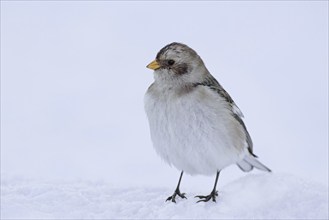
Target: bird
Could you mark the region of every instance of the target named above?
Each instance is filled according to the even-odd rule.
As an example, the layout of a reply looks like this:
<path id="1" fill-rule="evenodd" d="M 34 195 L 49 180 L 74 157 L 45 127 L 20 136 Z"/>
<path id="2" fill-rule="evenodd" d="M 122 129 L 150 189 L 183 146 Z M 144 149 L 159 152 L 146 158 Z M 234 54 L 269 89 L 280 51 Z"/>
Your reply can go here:
<path id="1" fill-rule="evenodd" d="M 146 67 L 154 71 L 154 81 L 148 88 L 144 97 L 144 107 L 148 119 L 151 139 L 156 153 L 167 163 L 180 171 L 179 181 L 175 190 L 166 200 L 176 203 L 176 196 L 186 199 L 186 194 L 180 191 L 180 186 L 183 174 L 210 176 L 216 174 L 215 183 L 213 188 L 209 195 L 197 195 L 198 202 L 216 201 L 218 195 L 217 184 L 220 172 L 225 168 L 233 164 L 237 165 L 243 172 L 250 172 L 254 167 L 262 171 L 271 172 L 271 170 L 259 161 L 253 151 L 253 143 L 251 137 L 243 120 L 244 115 L 228 93 L 210 73 L 201 58 L 195 50 L 182 43 L 173 42 L 163 47 L 157 54 L 155 60 L 148 64 Z"/>

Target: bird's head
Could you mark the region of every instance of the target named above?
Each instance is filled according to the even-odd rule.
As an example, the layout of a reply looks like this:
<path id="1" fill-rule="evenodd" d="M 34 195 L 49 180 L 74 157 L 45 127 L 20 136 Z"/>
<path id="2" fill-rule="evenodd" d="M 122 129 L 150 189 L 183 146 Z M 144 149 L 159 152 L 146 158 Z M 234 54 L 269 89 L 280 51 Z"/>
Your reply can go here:
<path id="1" fill-rule="evenodd" d="M 161 83 L 170 84 L 178 84 L 193 83 L 201 81 L 205 74 L 208 72 L 205 67 L 202 60 L 196 52 L 185 44 L 178 43 L 174 42 L 165 46 L 158 52 L 155 60 L 150 63 L 147 67 L 153 70 L 155 75 L 155 80 Z"/>

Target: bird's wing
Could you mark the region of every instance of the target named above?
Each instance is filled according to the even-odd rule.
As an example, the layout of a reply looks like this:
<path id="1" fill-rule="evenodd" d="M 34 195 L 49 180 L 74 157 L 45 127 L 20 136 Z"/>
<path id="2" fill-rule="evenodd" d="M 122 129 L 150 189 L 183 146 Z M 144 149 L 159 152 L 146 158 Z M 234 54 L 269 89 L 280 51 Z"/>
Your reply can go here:
<path id="1" fill-rule="evenodd" d="M 235 103 L 228 93 L 226 91 L 219 83 L 211 74 L 209 74 L 202 83 L 197 83 L 197 85 L 201 85 L 206 86 L 215 91 L 219 94 L 224 98 L 225 98 L 228 103 L 230 104 L 232 112 L 236 114 L 240 117 L 243 118 L 244 116 L 243 114 L 239 108 Z"/>
<path id="2" fill-rule="evenodd" d="M 209 74 L 205 79 L 204 81 L 200 83 L 196 83 L 195 86 L 205 86 L 209 88 L 217 93 L 222 97 L 230 104 L 233 117 L 237 120 L 244 129 L 246 137 L 246 141 L 248 146 L 248 150 L 253 156 L 257 157 L 257 156 L 253 154 L 253 143 L 249 133 L 242 119 L 244 117 L 242 112 L 241 111 L 227 92 L 211 74 Z"/>

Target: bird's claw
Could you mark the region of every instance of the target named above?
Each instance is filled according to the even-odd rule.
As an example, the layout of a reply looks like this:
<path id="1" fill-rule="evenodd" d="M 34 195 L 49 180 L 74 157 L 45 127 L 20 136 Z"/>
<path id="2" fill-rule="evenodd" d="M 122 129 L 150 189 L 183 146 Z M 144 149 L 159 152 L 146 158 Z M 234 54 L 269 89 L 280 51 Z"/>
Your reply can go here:
<path id="1" fill-rule="evenodd" d="M 216 202 L 216 196 L 218 196 L 218 191 L 212 191 L 209 195 L 205 196 L 201 195 L 195 196 L 195 198 L 199 198 L 201 200 L 197 201 L 197 203 L 202 202 L 208 202 L 211 198 L 213 202 Z"/>
<path id="2" fill-rule="evenodd" d="M 180 191 L 178 190 L 176 190 L 173 195 L 167 198 L 166 201 L 167 203 L 167 201 L 171 201 L 175 203 L 176 203 L 176 197 L 177 195 L 182 198 L 187 199 L 186 195 L 185 197 L 186 194 L 184 193 L 180 193 Z"/>

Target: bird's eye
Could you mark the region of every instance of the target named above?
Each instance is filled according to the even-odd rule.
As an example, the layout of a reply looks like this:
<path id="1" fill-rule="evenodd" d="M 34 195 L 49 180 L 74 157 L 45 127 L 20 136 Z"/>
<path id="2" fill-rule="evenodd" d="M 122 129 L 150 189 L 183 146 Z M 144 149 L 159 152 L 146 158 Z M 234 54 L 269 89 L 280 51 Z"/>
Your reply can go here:
<path id="1" fill-rule="evenodd" d="M 171 65 L 172 65 L 176 62 L 173 60 L 168 60 L 168 64 Z"/>

